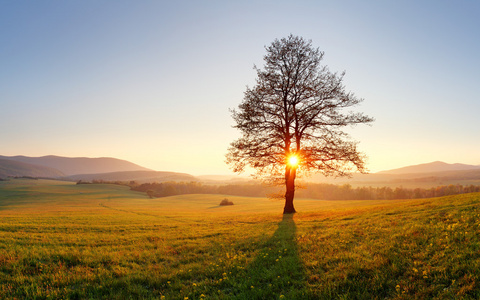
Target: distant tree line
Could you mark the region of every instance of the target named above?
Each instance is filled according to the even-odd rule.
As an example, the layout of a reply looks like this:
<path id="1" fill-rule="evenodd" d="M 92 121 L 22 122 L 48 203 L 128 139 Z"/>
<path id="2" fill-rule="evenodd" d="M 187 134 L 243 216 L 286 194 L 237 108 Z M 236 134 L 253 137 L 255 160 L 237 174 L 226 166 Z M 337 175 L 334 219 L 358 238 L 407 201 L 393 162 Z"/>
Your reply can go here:
<path id="1" fill-rule="evenodd" d="M 400 187 L 393 188 L 389 187 L 357 187 L 355 188 L 348 184 L 341 185 L 327 184 L 309 184 L 304 188 L 297 189 L 298 197 L 325 200 L 381 200 L 406 199 L 429 198 L 468 193 L 480 192 L 480 186 L 472 185 L 465 186 L 461 185 L 447 185 L 428 188 L 416 188 L 412 189 Z M 216 194 L 240 196 L 260 197 L 264 197 L 269 194 L 273 194 L 278 193 L 278 189 L 259 184 L 244 184 L 212 185 L 202 184 L 198 182 L 171 182 L 138 184 L 132 182 L 123 184 L 129 185 L 132 190 L 146 193 L 151 197 L 163 197 L 186 194 Z"/>
<path id="2" fill-rule="evenodd" d="M 460 194 L 469 193 L 480 192 L 480 186 L 470 185 L 466 186 L 460 185 L 446 185 L 429 188 L 409 188 L 397 187 L 393 188 L 389 187 L 358 187 L 354 188 L 348 184 L 341 185 L 327 184 L 309 184 L 306 189 L 301 189 L 298 193 L 299 197 L 308 198 L 328 200 L 381 200 L 404 199 L 408 199 L 429 198 Z"/>
<path id="3" fill-rule="evenodd" d="M 118 180 L 114 181 L 110 181 L 101 179 L 95 179 L 91 181 L 82 180 L 78 180 L 76 183 L 77 185 L 86 184 L 111 184 L 127 186 L 132 187 L 136 186 L 139 184 L 135 181 L 122 181 Z"/>
<path id="4" fill-rule="evenodd" d="M 9 177 L 10 178 L 19 179 L 28 179 L 32 180 L 45 179 L 49 179 L 51 178 L 43 177 L 26 176 L 8 176 L 8 178 L 6 179 L 2 181 L 7 181 Z"/>
<path id="5" fill-rule="evenodd" d="M 146 183 L 138 185 L 130 185 L 130 188 L 135 191 L 144 192 L 151 197 L 163 197 L 186 194 L 217 194 L 256 197 L 254 196 L 264 197 L 269 192 L 273 192 L 274 188 L 267 187 L 260 184 L 239 184 L 217 185 L 210 185 L 197 182 L 164 182 L 162 183 Z"/>
<path id="6" fill-rule="evenodd" d="M 360 187 L 353 187 L 348 184 L 339 185 L 331 184 L 320 184 L 310 183 L 297 189 L 297 197 L 324 200 L 379 200 L 408 199 L 429 198 L 460 194 L 480 192 L 480 186 L 476 185 L 443 185 L 431 188 L 377 187 L 366 186 Z M 76 184 L 112 184 L 128 186 L 132 190 L 146 193 L 149 197 L 154 198 L 164 197 L 187 194 L 216 194 L 237 196 L 260 197 L 278 194 L 278 187 L 273 187 L 260 184 L 235 184 L 217 185 L 203 184 L 199 182 L 176 182 L 146 183 L 140 184 L 135 181 L 108 181 L 102 180 L 84 181 L 80 180 Z"/>

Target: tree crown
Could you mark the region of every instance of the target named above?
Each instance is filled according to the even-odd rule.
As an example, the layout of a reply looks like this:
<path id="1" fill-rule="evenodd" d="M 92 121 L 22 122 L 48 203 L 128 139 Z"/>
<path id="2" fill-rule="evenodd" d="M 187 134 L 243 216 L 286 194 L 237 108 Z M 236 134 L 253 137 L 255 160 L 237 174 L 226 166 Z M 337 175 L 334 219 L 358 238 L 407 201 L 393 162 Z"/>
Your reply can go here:
<path id="1" fill-rule="evenodd" d="M 286 38 L 278 39 L 266 48 L 263 70 L 255 67 L 257 74 L 256 84 L 251 88 L 247 88 L 243 100 L 236 110 L 232 110 L 232 116 L 236 124 L 235 126 L 243 135 L 232 143 L 227 154 L 227 161 L 235 172 L 243 172 L 247 166 L 255 169 L 259 176 L 270 176 L 278 174 L 287 166 L 288 158 L 294 153 L 298 158 L 298 164 L 303 172 L 320 172 L 326 175 L 346 176 L 351 170 L 365 171 L 364 157 L 357 149 L 357 143 L 351 140 L 344 127 L 364 123 L 371 123 L 373 119 L 361 113 L 348 112 L 344 109 L 356 106 L 364 100 L 346 91 L 343 82 L 344 72 L 340 74 L 330 72 L 327 66 L 320 65 L 324 55 L 318 48 L 313 48 L 311 42 L 299 37 L 291 35 Z"/>

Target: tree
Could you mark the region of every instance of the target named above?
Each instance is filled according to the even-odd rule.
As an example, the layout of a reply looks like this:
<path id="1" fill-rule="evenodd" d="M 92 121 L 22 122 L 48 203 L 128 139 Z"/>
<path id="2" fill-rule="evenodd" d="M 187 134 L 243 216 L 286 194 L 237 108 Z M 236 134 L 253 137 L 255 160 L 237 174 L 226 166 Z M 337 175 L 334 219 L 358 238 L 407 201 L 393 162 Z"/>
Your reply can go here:
<path id="1" fill-rule="evenodd" d="M 330 72 L 327 67 L 320 64 L 325 53 L 313 48 L 311 41 L 307 41 L 300 37 L 291 35 L 280 40 L 276 39 L 270 46 L 266 47 L 265 64 L 263 70 L 256 67 L 257 77 L 255 86 L 246 90 L 244 97 L 237 110 L 232 110 L 232 116 L 242 136 L 231 144 L 226 157 L 234 172 L 243 172 L 248 166 L 256 171 L 256 177 L 286 186 L 284 213 L 294 213 L 295 209 L 293 203 L 297 170 L 307 174 L 311 172 L 319 172 L 325 175 L 346 176 L 353 170 L 364 172 L 365 157 L 357 149 L 356 144 L 343 129 L 347 126 L 363 123 L 371 123 L 373 119 L 361 113 L 346 112 L 345 109 L 356 105 L 363 101 L 350 92 L 346 92 L 343 83 L 344 72 L 340 74 Z"/>

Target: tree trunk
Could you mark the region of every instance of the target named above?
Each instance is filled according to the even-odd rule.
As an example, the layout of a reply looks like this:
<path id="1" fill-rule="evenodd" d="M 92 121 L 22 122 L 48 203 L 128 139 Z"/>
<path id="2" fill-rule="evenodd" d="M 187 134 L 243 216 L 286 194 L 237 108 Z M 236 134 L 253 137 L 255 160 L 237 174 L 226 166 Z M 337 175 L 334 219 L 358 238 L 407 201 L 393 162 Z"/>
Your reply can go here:
<path id="1" fill-rule="evenodd" d="M 294 213 L 296 212 L 293 203 L 295 191 L 295 183 L 296 171 L 296 167 L 293 167 L 287 166 L 285 175 L 286 185 L 285 201 L 284 214 L 289 214 Z"/>

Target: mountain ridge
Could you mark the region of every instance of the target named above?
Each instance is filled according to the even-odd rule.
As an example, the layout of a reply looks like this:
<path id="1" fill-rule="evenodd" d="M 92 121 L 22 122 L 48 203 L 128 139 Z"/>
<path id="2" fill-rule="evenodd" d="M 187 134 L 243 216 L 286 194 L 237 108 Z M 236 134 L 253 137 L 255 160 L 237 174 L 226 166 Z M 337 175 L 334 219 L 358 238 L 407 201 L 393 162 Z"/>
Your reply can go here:
<path id="1" fill-rule="evenodd" d="M 453 171 L 462 171 L 480 169 L 480 166 L 457 163 L 451 164 L 440 161 L 435 161 L 433 162 L 420 164 L 407 166 L 395 169 L 387 170 L 374 173 L 375 174 L 392 174 L 397 175 L 404 174 L 427 173 L 431 173 Z"/>
<path id="2" fill-rule="evenodd" d="M 51 168 L 12 160 L 2 159 L 0 157 L 0 178 L 13 177 L 20 177 L 25 176 L 32 177 L 57 178 L 66 175 L 60 171 L 56 169 Z"/>
<path id="3" fill-rule="evenodd" d="M 95 180 L 114 181 L 136 181 L 140 183 L 174 181 L 196 181 L 208 184 L 233 184 L 250 182 L 249 178 L 241 178 L 236 176 L 218 175 L 205 175 L 195 176 L 190 174 L 168 171 L 155 171 L 135 164 L 128 161 L 109 157 L 92 158 L 84 157 L 64 157 L 52 155 L 39 157 L 17 156 L 0 156 L 0 178 L 11 176 L 25 176 L 43 178 L 49 178 L 73 181 L 91 181 Z M 461 180 L 480 181 L 480 166 L 457 163 L 451 164 L 439 161 L 415 165 L 367 174 L 353 174 L 352 178 L 340 178 L 334 179 L 318 174 L 305 178 L 305 182 L 330 183 L 334 184 L 355 183 L 366 185 L 389 183 L 406 184 L 426 182 L 457 182 Z"/>
<path id="4" fill-rule="evenodd" d="M 55 169 L 61 172 L 66 176 L 81 174 L 90 174 L 129 171 L 152 171 L 152 170 L 124 160 L 108 157 L 91 158 L 85 157 L 66 157 L 51 155 L 36 157 L 32 157 L 19 155 L 17 156 L 0 156 L 0 159 L 22 162 L 28 164 L 46 167 Z"/>

